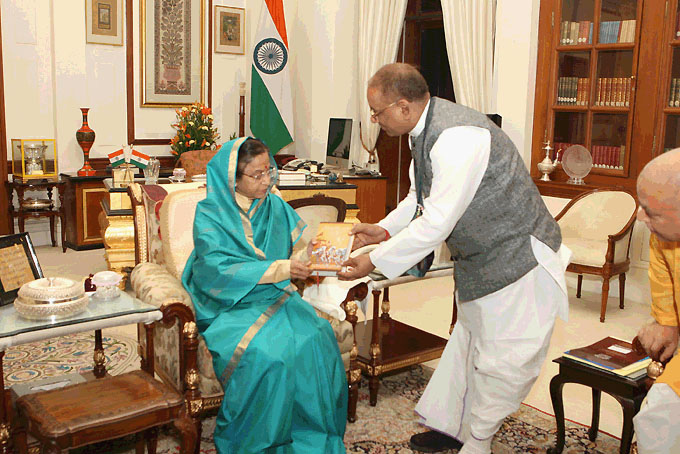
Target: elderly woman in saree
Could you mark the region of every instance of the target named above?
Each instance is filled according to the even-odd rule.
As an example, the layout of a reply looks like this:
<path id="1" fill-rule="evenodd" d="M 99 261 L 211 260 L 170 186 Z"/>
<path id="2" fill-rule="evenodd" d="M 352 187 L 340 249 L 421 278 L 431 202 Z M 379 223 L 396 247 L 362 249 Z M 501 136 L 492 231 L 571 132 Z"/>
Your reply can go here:
<path id="1" fill-rule="evenodd" d="M 291 258 L 293 247 L 302 234 L 304 223 L 290 206 L 272 191 L 276 178 L 276 169 L 265 144 L 255 138 L 239 138 L 226 143 L 207 166 L 207 197 L 197 205 L 193 232 L 194 249 L 186 265 L 182 280 L 195 305 L 198 328 L 212 354 L 214 367 L 224 389 L 224 398 L 217 417 L 214 439 L 219 453 L 324 454 L 344 453 L 343 437 L 346 423 L 347 395 L 346 378 L 336 339 L 329 323 L 316 315 L 312 307 L 300 297 L 291 285 L 290 278 L 307 278 L 310 273 L 307 261 Z"/>

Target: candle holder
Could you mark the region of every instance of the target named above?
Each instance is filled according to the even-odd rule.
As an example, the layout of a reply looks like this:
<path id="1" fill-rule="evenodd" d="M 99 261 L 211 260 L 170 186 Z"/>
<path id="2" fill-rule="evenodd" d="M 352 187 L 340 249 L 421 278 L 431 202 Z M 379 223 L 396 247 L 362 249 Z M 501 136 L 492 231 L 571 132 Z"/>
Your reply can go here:
<path id="1" fill-rule="evenodd" d="M 547 152 L 543 160 L 537 164 L 538 170 L 543 174 L 540 180 L 543 181 L 551 181 L 549 174 L 554 171 L 556 166 L 553 162 L 550 157 L 550 151 L 553 149 L 550 145 L 550 139 L 545 142 L 546 145 L 542 148 Z"/>

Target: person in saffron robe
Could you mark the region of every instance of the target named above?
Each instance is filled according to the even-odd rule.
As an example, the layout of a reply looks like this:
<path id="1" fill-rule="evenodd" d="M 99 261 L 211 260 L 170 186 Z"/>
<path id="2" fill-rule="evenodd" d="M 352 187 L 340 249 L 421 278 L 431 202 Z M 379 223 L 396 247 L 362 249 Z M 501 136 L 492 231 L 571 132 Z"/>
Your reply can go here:
<path id="1" fill-rule="evenodd" d="M 198 328 L 212 354 L 214 369 L 224 388 L 224 398 L 217 417 L 214 439 L 218 452 L 224 454 L 258 453 L 277 454 L 345 453 L 343 441 L 347 410 L 347 387 L 346 376 L 335 336 L 329 323 L 316 315 L 312 306 L 303 300 L 291 285 L 290 278 L 308 278 L 310 270 L 306 261 L 291 259 L 291 253 L 305 226 L 293 209 L 279 196 L 271 192 L 277 176 L 267 145 L 254 138 L 239 138 L 226 143 L 207 166 L 207 197 L 197 205 L 194 226 L 194 249 L 186 265 L 182 280 L 194 303 Z"/>

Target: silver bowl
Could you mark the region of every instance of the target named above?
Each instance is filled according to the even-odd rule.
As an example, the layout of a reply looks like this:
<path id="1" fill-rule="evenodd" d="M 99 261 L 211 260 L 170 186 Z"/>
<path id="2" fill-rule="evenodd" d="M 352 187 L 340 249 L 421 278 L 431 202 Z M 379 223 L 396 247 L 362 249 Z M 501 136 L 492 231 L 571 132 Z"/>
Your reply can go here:
<path id="1" fill-rule="evenodd" d="M 70 279 L 64 278 L 41 278 L 22 285 L 14 302 L 14 307 L 19 314 L 26 318 L 38 320 L 67 318 L 74 315 L 86 309 L 89 302 L 89 296 L 85 294 L 84 290 L 81 284 Z"/>

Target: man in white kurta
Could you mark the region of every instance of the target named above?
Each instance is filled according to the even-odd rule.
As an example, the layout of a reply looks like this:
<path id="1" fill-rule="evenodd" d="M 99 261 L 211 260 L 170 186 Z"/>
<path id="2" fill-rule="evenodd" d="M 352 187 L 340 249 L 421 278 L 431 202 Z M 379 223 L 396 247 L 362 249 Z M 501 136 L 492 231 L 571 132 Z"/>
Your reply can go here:
<path id="1" fill-rule="evenodd" d="M 457 446 L 454 438 L 464 443 L 461 453 L 490 453 L 491 440 L 505 417 L 517 410 L 538 375 L 546 354 L 556 316 L 567 318 L 568 304 L 564 274 L 571 253 L 563 246 L 556 252 L 532 236 L 531 247 L 538 265 L 513 283 L 483 297 L 458 304 L 458 320 L 435 372 L 415 410 L 424 425 L 435 431 L 415 435 L 410 442 L 413 448 L 427 452 L 435 452 Z M 423 200 L 422 216 L 412 219 L 417 203 L 413 161 L 410 167 L 411 188 L 407 197 L 384 219 L 375 225 L 361 224 L 355 228 L 359 245 L 380 242 L 379 246 L 368 255 L 356 257 L 347 263 L 354 268 L 342 278 L 356 278 L 366 274 L 376 267 L 390 279 L 399 276 L 445 241 L 468 208 L 487 169 L 491 141 L 489 131 L 475 126 L 458 126 L 443 130 L 430 151 L 432 182 L 429 196 Z M 408 113 L 401 108 L 408 101 L 400 98 L 394 106 L 369 81 L 368 98 L 374 114 L 372 118 L 390 135 L 408 133 L 411 144 L 423 131 L 430 103 L 429 96 L 418 107 L 418 102 L 408 102 Z"/>

